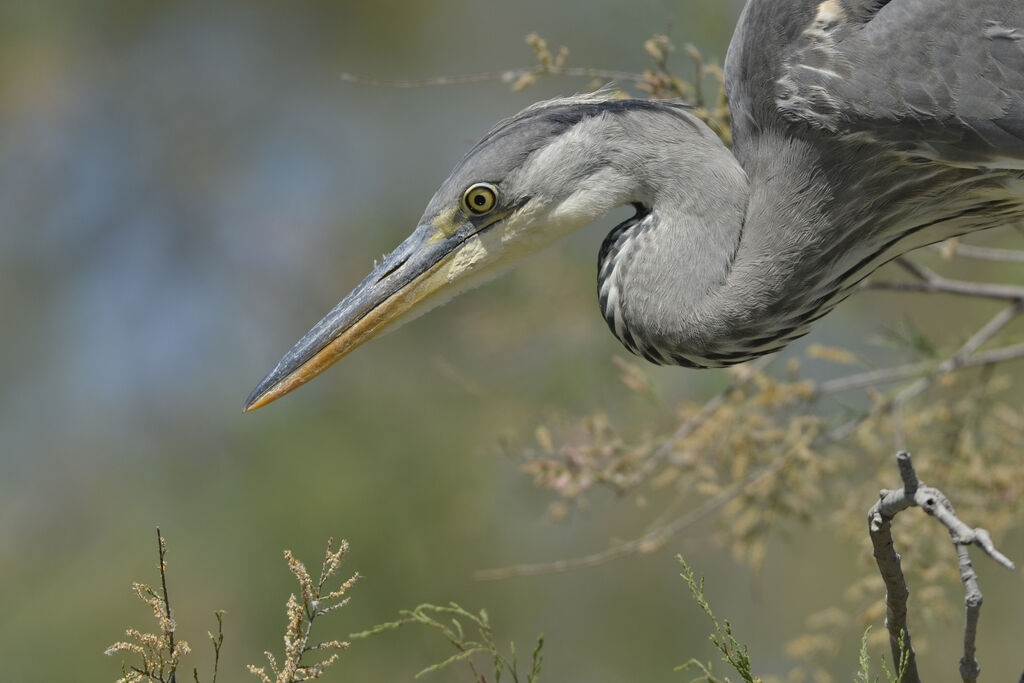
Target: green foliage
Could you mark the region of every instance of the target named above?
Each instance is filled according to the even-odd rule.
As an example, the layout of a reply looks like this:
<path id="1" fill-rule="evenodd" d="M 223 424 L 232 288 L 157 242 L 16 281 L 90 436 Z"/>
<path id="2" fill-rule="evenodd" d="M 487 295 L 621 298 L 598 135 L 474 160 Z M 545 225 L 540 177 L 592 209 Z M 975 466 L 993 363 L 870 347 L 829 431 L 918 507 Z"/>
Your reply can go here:
<path id="1" fill-rule="evenodd" d="M 713 612 L 703 592 L 704 580 L 703 576 L 697 580 L 692 569 L 681 556 L 676 556 L 683 568 L 681 575 L 687 584 L 694 599 L 711 620 L 714 630 L 709 638 L 722 655 L 722 660 L 730 665 L 746 683 L 759 683 L 760 679 L 752 675 L 748 647 L 737 640 L 733 634 L 728 620 L 719 621 Z M 705 682 L 712 683 L 717 680 L 712 675 L 710 665 L 705 666 L 696 660 L 692 659 L 676 669 L 683 670 L 695 666 L 703 673 Z"/>
<path id="2" fill-rule="evenodd" d="M 224 638 L 223 633 L 223 620 L 224 610 L 218 610 L 214 612 L 217 622 L 217 633 L 215 636 L 211 631 L 207 634 L 214 649 L 214 666 L 212 674 L 211 683 L 216 683 L 218 675 L 220 656 Z M 197 669 L 193 668 L 193 675 L 195 683 L 200 683 Z"/>
<path id="3" fill-rule="evenodd" d="M 543 660 L 542 653 L 544 638 L 540 635 L 532 652 L 530 668 L 523 679 L 520 675 L 515 642 L 509 643 L 509 655 L 503 654 L 496 643 L 487 612 L 482 609 L 475 615 L 453 602 L 446 606 L 423 604 L 412 610 L 404 610 L 400 612 L 401 619 L 380 624 L 371 629 L 350 635 L 353 639 L 373 636 L 411 624 L 421 624 L 440 632 L 456 651 L 453 655 L 418 672 L 417 678 L 429 673 L 438 671 L 458 662 L 465 662 L 472 673 L 474 680 L 483 683 L 489 680 L 474 660 L 474 656 L 479 655 L 490 662 L 493 673 L 493 681 L 497 683 L 506 672 L 514 682 L 537 683 Z M 467 634 L 467 626 L 476 630 L 476 636 Z"/>
<path id="4" fill-rule="evenodd" d="M 872 628 L 868 625 L 863 634 L 861 640 L 861 644 L 859 652 L 859 669 L 855 678 L 856 683 L 872 683 L 870 675 L 870 656 L 868 650 L 868 637 Z"/>
<path id="5" fill-rule="evenodd" d="M 855 683 L 877 683 L 878 678 L 871 675 L 871 660 L 869 652 L 869 636 L 872 628 L 868 626 L 862 635 L 859 653 L 859 669 L 855 677 Z M 901 683 L 908 667 L 910 653 L 905 644 L 905 635 L 901 630 L 900 637 L 900 659 L 898 667 L 898 673 L 894 673 L 889 669 L 884 653 L 880 658 L 880 664 L 887 683 Z"/>

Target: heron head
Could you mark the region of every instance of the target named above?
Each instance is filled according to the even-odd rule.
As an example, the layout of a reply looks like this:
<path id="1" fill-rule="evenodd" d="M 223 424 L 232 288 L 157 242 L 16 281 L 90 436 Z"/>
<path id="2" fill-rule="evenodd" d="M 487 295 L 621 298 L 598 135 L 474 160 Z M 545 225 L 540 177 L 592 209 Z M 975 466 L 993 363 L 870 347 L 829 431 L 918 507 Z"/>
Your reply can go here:
<path id="1" fill-rule="evenodd" d="M 619 205 L 642 202 L 643 187 L 629 181 L 631 164 L 616 153 L 624 140 L 615 134 L 615 126 L 629 125 L 619 114 L 673 106 L 644 101 L 611 99 L 601 94 L 542 102 L 497 125 L 467 153 L 433 196 L 413 233 L 379 263 L 365 279 L 298 342 L 252 392 L 245 404 L 246 412 L 264 406 L 306 382 L 366 341 L 422 314 L 462 292 L 492 278 L 514 264 Z"/>

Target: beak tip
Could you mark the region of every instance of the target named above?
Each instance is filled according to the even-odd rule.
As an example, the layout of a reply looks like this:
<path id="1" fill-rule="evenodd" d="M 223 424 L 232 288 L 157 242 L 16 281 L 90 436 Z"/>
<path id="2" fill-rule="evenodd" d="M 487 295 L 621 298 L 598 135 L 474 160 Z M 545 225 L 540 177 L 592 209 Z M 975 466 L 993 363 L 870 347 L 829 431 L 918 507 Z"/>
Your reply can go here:
<path id="1" fill-rule="evenodd" d="M 274 383 L 268 383 L 269 376 L 256 386 L 246 399 L 243 405 L 243 414 L 252 412 L 260 408 L 273 401 L 276 397 L 273 391 Z"/>

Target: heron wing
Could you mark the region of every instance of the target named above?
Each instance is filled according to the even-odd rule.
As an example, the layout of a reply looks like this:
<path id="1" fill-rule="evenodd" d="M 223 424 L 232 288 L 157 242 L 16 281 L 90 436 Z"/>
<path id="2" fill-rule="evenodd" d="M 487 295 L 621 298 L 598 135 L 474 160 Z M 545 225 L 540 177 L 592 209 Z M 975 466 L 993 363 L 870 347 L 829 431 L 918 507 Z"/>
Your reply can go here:
<path id="1" fill-rule="evenodd" d="M 1019 0 L 826 0 L 808 3 L 798 2 L 803 28 L 789 24 L 789 40 L 779 40 L 781 63 L 777 61 L 772 89 L 775 107 L 785 119 L 835 134 L 859 136 L 886 144 L 900 151 L 956 165 L 1024 169 L 1024 3 Z"/>

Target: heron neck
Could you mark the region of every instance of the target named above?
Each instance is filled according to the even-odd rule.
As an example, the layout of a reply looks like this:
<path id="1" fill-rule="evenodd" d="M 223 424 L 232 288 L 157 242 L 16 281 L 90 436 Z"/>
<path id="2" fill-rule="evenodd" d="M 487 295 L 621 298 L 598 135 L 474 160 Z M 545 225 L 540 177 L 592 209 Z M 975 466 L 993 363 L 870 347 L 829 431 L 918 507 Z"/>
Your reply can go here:
<path id="1" fill-rule="evenodd" d="M 715 319 L 712 302 L 729 281 L 742 241 L 750 189 L 749 178 L 737 160 L 712 132 L 695 119 L 696 126 L 686 135 L 667 143 L 664 139 L 637 144 L 645 162 L 635 189 L 637 214 L 613 230 L 604 241 L 599 260 L 599 301 L 609 327 L 628 349 L 656 363 L 694 366 L 705 365 L 698 350 L 707 346 L 712 338 L 726 333 Z M 643 149 L 644 143 L 657 149 Z"/>
<path id="2" fill-rule="evenodd" d="M 815 244 L 814 231 L 821 235 L 821 207 L 828 192 L 813 175 L 814 164 L 792 158 L 806 155 L 799 145 L 763 136 L 757 148 L 740 150 L 740 161 L 724 146 L 707 141 L 683 141 L 672 162 L 678 167 L 661 169 L 667 181 L 637 215 L 614 230 L 605 241 L 599 271 L 599 297 L 610 328 L 629 349 L 653 362 L 698 367 L 717 367 L 740 362 L 771 351 L 803 331 L 799 325 L 789 326 L 780 312 L 796 310 L 792 285 L 810 265 L 808 245 Z M 779 170 L 792 168 L 804 170 L 795 174 Z"/>

